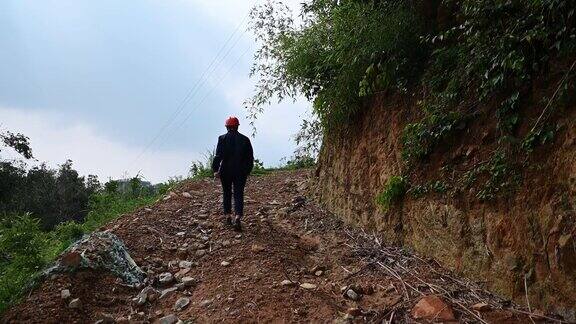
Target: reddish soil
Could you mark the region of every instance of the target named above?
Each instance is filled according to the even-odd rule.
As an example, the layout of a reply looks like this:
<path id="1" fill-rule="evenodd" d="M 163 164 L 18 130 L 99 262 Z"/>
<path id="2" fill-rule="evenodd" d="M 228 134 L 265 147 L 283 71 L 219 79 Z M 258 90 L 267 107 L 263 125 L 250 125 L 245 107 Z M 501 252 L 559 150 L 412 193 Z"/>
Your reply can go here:
<path id="1" fill-rule="evenodd" d="M 198 279 L 196 287 L 180 289 L 166 297 L 138 306 L 131 300 L 142 290 L 126 286 L 110 274 L 87 271 L 53 276 L 42 283 L 20 304 L 8 311 L 0 322 L 13 323 L 91 323 L 107 318 L 109 322 L 154 322 L 165 315 L 176 314 L 181 321 L 206 322 L 331 322 L 335 320 L 362 322 L 415 322 L 409 312 L 423 295 L 439 295 L 453 310 L 459 322 L 530 322 L 521 309 L 483 290 L 477 285 L 455 277 L 431 260 L 425 260 L 399 248 L 385 246 L 373 236 L 347 227 L 308 198 L 299 203 L 297 198 L 305 195 L 309 171 L 279 172 L 249 179 L 244 230 L 241 236 L 224 225 L 220 217 L 220 189 L 217 182 L 206 180 L 187 183 L 174 191 L 175 195 L 148 208 L 142 208 L 107 225 L 103 230 L 110 230 L 124 241 L 136 263 L 153 278 L 164 272 L 176 273 L 180 270 L 177 261 L 186 260 L 197 263 L 186 275 Z M 80 298 L 82 307 L 73 310 L 60 296 L 61 289 L 69 289 L 73 298 Z M 344 298 L 340 288 L 356 284 L 355 290 L 361 293 L 358 302 Z M 190 305 L 182 311 L 174 311 L 175 300 L 184 296 L 190 297 Z M 482 301 L 487 303 L 490 310 L 473 310 L 472 305 Z M 197 248 L 205 242 L 207 253 L 198 257 Z M 316 285 L 315 290 L 299 287 L 302 282 Z M 291 286 L 282 286 L 281 282 L 288 279 L 298 283 Z M 193 198 L 182 197 L 182 192 L 189 192 Z M 158 281 L 154 280 L 152 285 L 161 290 Z M 230 266 L 221 266 L 222 261 L 228 261 Z M 348 311 L 356 316 L 346 316 Z"/>

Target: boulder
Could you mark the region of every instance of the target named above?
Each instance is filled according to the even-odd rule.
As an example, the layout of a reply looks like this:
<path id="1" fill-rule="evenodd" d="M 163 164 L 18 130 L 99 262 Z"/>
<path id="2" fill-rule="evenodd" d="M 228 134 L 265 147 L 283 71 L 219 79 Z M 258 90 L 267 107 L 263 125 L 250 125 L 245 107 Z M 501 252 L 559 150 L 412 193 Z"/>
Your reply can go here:
<path id="1" fill-rule="evenodd" d="M 76 271 L 80 269 L 93 269 L 99 271 L 108 271 L 120 278 L 128 285 L 132 286 L 136 286 L 143 283 L 146 275 L 133 260 L 123 242 L 115 235 L 109 232 L 95 232 L 86 236 L 68 248 L 55 263 L 55 264 L 42 273 L 42 277 L 47 277 L 57 273 Z"/>

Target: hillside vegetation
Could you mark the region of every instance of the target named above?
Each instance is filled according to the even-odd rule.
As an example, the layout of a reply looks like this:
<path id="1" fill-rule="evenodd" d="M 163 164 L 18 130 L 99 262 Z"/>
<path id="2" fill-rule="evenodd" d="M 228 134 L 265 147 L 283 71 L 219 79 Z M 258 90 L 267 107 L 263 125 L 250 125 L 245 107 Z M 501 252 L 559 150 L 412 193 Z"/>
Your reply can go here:
<path id="1" fill-rule="evenodd" d="M 289 10 L 280 2 L 269 2 L 255 9 L 252 14 L 254 31 L 261 44 L 251 73 L 258 79 L 255 95 L 246 103 L 251 116 L 257 118 L 264 104 L 276 97 L 281 99 L 303 95 L 312 101 L 318 127 L 305 123 L 300 136 L 302 142 L 350 136 L 353 125 L 376 93 L 400 95 L 408 100 L 416 98 L 419 111 L 412 115 L 402 134 L 402 154 L 407 168 L 402 175 L 407 182 L 406 189 L 421 194 L 435 189 L 428 184 L 410 182 L 410 166 L 426 162 L 432 153 L 480 117 L 496 120 L 498 144 L 492 158 L 459 179 L 442 179 L 436 191 L 460 190 L 473 185 L 482 186 L 476 197 L 481 200 L 490 200 L 514 187 L 521 180 L 517 169 L 523 166 L 535 147 L 550 143 L 561 127 L 553 121 L 573 98 L 574 88 L 576 41 L 576 2 L 561 0 L 484 0 L 406 1 L 398 0 L 346 1 L 313 0 L 304 2 L 300 23 L 295 23 Z M 535 94 L 533 88 L 549 83 L 551 90 Z M 524 122 L 530 126 L 519 127 Z"/>

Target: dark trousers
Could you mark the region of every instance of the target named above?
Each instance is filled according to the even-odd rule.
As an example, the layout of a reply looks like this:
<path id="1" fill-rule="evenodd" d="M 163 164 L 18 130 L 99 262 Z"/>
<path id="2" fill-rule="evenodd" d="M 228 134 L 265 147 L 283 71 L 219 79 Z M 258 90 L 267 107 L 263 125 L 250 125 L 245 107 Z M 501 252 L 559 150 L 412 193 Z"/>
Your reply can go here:
<path id="1" fill-rule="evenodd" d="M 223 208 L 225 214 L 230 214 L 232 209 L 232 193 L 234 200 L 234 207 L 235 215 L 239 216 L 243 216 L 244 194 L 244 189 L 246 184 L 247 178 L 243 176 L 222 176 L 221 180 L 223 191 Z"/>

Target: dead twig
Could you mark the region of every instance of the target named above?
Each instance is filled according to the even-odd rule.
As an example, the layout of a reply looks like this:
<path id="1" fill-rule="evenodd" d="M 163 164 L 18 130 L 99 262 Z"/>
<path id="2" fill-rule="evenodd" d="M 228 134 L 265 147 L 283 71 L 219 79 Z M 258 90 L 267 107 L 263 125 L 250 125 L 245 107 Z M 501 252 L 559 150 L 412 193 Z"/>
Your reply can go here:
<path id="1" fill-rule="evenodd" d="M 525 296 L 528 309 L 531 314 L 532 312 L 532 311 L 528 295 L 528 291 L 527 282 L 526 273 L 524 276 L 524 280 Z M 536 324 L 535 323 L 531 316 L 529 314 L 530 321 L 534 324 Z"/>

